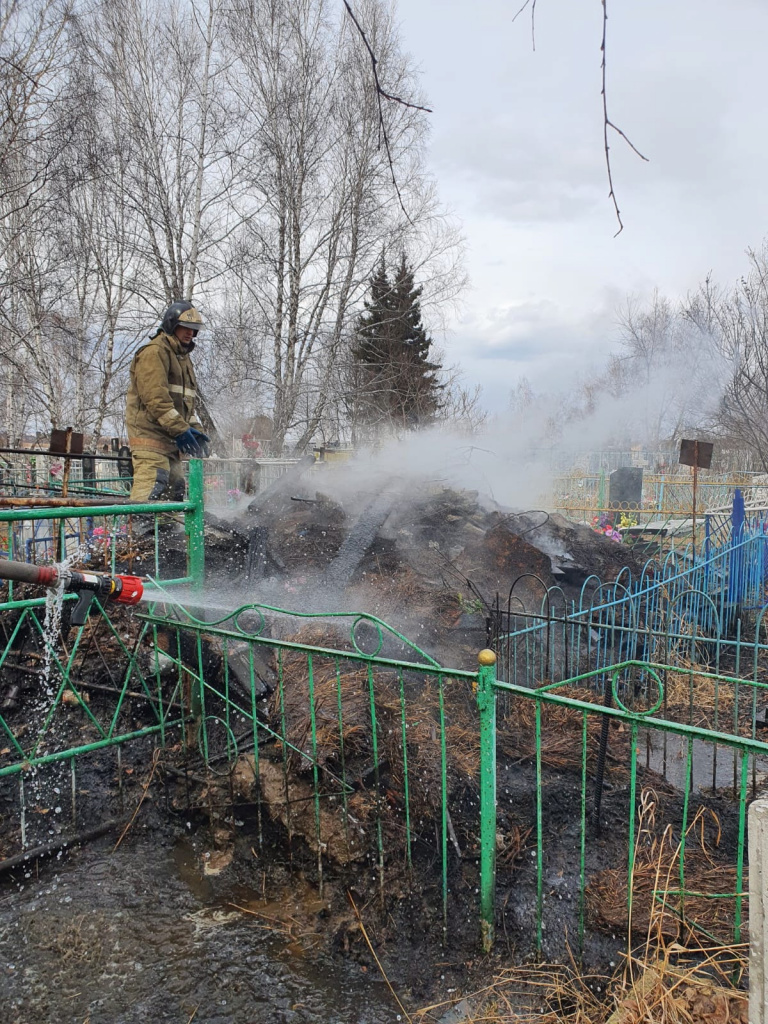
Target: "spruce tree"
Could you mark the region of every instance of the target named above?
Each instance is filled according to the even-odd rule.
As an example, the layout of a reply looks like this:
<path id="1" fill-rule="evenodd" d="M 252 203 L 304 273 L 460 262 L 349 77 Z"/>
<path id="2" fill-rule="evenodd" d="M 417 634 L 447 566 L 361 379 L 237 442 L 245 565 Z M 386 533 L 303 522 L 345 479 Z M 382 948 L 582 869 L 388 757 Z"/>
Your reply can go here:
<path id="1" fill-rule="evenodd" d="M 352 353 L 363 371 L 362 417 L 371 424 L 401 428 L 414 428 L 432 419 L 438 410 L 441 386 L 436 375 L 441 365 L 429 359 L 432 341 L 423 325 L 420 302 L 422 287 L 415 284 L 413 271 L 403 253 L 392 280 L 388 276 L 383 256 L 371 280 L 371 298 L 365 302 L 365 312 L 361 315 L 357 329 L 358 344 Z"/>

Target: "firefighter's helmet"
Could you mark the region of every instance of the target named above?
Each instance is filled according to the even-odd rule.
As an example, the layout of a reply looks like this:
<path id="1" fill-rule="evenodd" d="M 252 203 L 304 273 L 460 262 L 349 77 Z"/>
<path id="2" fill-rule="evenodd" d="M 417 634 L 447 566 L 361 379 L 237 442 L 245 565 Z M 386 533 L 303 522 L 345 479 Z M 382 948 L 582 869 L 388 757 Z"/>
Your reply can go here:
<path id="1" fill-rule="evenodd" d="M 188 327 L 197 332 L 205 327 L 201 316 L 197 309 L 188 301 L 178 301 L 171 304 L 165 312 L 160 328 L 166 333 L 170 335 L 174 334 L 178 326 Z"/>

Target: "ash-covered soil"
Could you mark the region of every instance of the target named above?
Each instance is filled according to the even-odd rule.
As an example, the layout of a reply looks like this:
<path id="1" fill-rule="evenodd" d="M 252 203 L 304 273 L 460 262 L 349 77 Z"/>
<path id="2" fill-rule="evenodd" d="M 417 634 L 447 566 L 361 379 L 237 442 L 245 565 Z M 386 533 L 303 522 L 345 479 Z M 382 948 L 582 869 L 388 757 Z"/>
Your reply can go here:
<path id="1" fill-rule="evenodd" d="M 361 858 L 344 864 L 326 857 L 320 874 L 315 850 L 297 833 L 290 837 L 253 790 L 237 793 L 237 781 L 206 773 L 200 759 L 168 749 L 153 770 L 154 750 L 148 742 L 126 746 L 121 796 L 113 751 L 83 765 L 78 784 L 89 798 L 77 806 L 79 832 L 111 815 L 119 822 L 110 835 L 0 876 L 0 983 L 11 1024 L 181 1022 L 198 1019 L 215 1024 L 250 1024 L 255 1021 L 381 1023 L 397 1020 L 398 1010 L 380 976 L 359 922 L 407 1011 L 455 999 L 478 988 L 506 965 L 525 962 L 536 950 L 536 904 L 542 899 L 542 959 L 555 962 L 578 956 L 581 818 L 580 775 L 562 757 L 544 764 L 542 780 L 543 890 L 536 890 L 536 768 L 532 758 L 499 757 L 497 944 L 490 957 L 479 951 L 476 797 L 467 789 L 464 807 L 451 806 L 460 852 L 449 846 L 447 931 L 443 932 L 439 839 L 434 826 L 422 825 L 414 845 L 412 869 L 389 848 L 384 859 L 383 891 L 374 838 Z M 619 741 L 604 793 L 599 834 L 587 824 L 584 970 L 607 976 L 619 959 L 627 938 L 620 910 L 627 891 L 616 893 L 617 918 L 605 920 L 589 891 L 609 868 L 626 868 L 629 782 Z M 696 794 L 688 807 L 691 819 L 701 805 L 717 814 L 720 836 L 706 851 L 709 861 L 731 858 L 737 839 L 737 813 L 727 797 Z M 654 773 L 640 769 L 638 794 L 653 790 L 656 836 L 667 822 L 679 830 L 683 812 L 681 795 Z M 638 899 L 635 941 L 642 941 L 647 918 Z M 4 783 L 3 820 L 19 815 Z M 144 801 L 116 851 L 115 842 L 144 795 Z M 440 1021 L 447 1006 L 423 1019 Z M 5 854 L 12 850 L 4 828 Z"/>
<path id="2" fill-rule="evenodd" d="M 328 490 L 318 490 L 318 478 L 304 475 L 281 482 L 238 513 L 221 509 L 208 516 L 206 553 L 209 583 L 213 594 L 225 593 L 241 605 L 253 600 L 302 611 L 364 611 L 379 616 L 448 667 L 473 669 L 477 650 L 487 643 L 487 620 L 494 606 L 540 615 L 547 588 L 559 586 L 561 604 L 578 598 L 583 584 L 592 575 L 610 582 L 627 566 L 636 573 L 641 567 L 632 549 L 551 512 L 513 512 L 482 501 L 477 493 L 389 480 L 377 494 L 345 492 L 343 497 L 333 496 L 327 480 L 320 480 Z"/>
<path id="3" fill-rule="evenodd" d="M 185 1024 L 194 1019 L 210 1024 L 247 1024 L 264 1021 L 317 1024 L 333 1021 L 366 1024 L 385 1024 L 396 1019 L 390 994 L 374 968 L 330 951 L 324 935 L 326 904 L 299 876 L 265 877 L 257 891 L 232 879 L 215 887 L 201 873 L 202 856 L 207 852 L 202 836 L 185 837 L 183 827 L 138 822 L 133 835 L 114 853 L 113 841 L 99 841 L 21 880 L 6 881 L 0 888 L 0 979 L 4 1023 L 13 1024 L 144 1024 L 161 1020 Z"/>
<path id="4" fill-rule="evenodd" d="M 341 672 L 333 657 L 314 660 L 315 736 L 309 724 L 305 656 L 280 660 L 266 647 L 250 662 L 241 650 L 209 637 L 201 646 L 168 632 L 159 636 L 159 646 L 216 685 L 223 685 L 250 710 L 250 678 L 258 683 L 260 786 L 245 720 L 231 722 L 241 747 L 231 774 L 222 761 L 211 768 L 170 729 L 165 750 L 156 753 L 150 737 L 94 754 L 78 759 L 74 784 L 66 764 L 0 780 L 0 856 L 11 857 L 21 848 L 22 811 L 27 844 L 50 843 L 114 820 L 111 836 L 0 876 L 0 943 L 9 966 L 3 983 L 16 1023 L 172 1020 L 249 1024 L 253 1021 L 396 1021 L 398 1009 L 379 978 L 362 927 L 408 1011 L 473 990 L 505 963 L 524 961 L 535 950 L 537 906 L 542 905 L 542 955 L 560 961 L 578 948 L 581 918 L 585 927 L 584 965 L 609 974 L 626 942 L 619 877 L 598 874 L 627 866 L 628 737 L 612 735 L 599 834 L 587 826 L 585 880 L 620 893 L 612 916 L 600 918 L 593 899 L 580 906 L 581 782 L 580 723 L 544 722 L 542 846 L 544 888 L 537 889 L 535 752 L 532 720 L 499 720 L 497 946 L 490 958 L 479 955 L 477 725 L 474 696 L 466 683 L 447 678 L 443 690 L 423 673 L 377 673 L 374 699 L 358 667 Z M 394 479 L 375 495 L 332 497 L 298 477 L 258 498 L 250 513 L 209 516 L 206 534 L 209 609 L 219 600 L 235 607 L 252 601 L 307 611 L 364 610 L 386 620 L 444 666 L 474 670 L 497 594 L 536 615 L 547 587 L 557 584 L 569 600 L 593 572 L 607 580 L 635 562 L 632 550 L 545 512 L 516 513 L 482 504 L 474 493 L 431 488 L 408 492 Z M 154 656 L 136 618 L 124 611 L 113 617 L 120 640 L 95 618 L 71 671 L 94 716 L 109 716 L 131 654 L 152 685 L 124 698 L 116 725 L 123 732 L 151 725 L 159 696 L 179 703 L 177 669 L 154 676 Z M 17 708 L 6 717 L 20 739 L 38 721 L 41 650 L 33 629 L 16 632 L 8 678 L 22 687 Z M 349 640 L 325 622 L 312 635 L 276 617 L 267 621 L 268 635 L 349 651 Z M 94 727 L 77 701 L 57 712 L 56 743 L 66 747 L 94 740 Z M 683 821 L 680 795 L 653 772 L 641 772 L 640 785 L 656 792 L 657 827 Z M 445 715 L 448 761 L 447 922 L 442 904 L 441 714 Z M 719 796 L 709 801 L 720 822 L 721 846 L 707 848 L 713 861 L 733 859 L 734 805 Z M 184 550 L 178 525 L 161 528 L 165 576 L 184 572 Z M 412 864 L 406 862 L 402 704 L 408 711 Z M 597 737 L 589 736 L 587 816 L 592 806 Z M 418 661 L 411 648 L 389 638 L 382 654 Z M 226 736 L 212 731 L 209 760 L 226 751 Z M 372 761 L 371 707 L 378 721 L 378 770 Z M 320 765 L 319 795 L 303 750 Z M 338 783 L 342 774 L 353 790 L 343 808 Z M 116 852 L 113 845 L 138 806 L 137 816 Z M 17 622 L 9 612 L 1 626 L 10 638 Z M 139 545 L 126 570 L 149 556 Z M 225 717 L 209 695 L 205 713 Z M 344 696 L 345 721 L 339 726 L 337 694 Z M 355 842 L 339 821 L 356 823 Z M 705 797 L 691 800 L 691 816 Z"/>

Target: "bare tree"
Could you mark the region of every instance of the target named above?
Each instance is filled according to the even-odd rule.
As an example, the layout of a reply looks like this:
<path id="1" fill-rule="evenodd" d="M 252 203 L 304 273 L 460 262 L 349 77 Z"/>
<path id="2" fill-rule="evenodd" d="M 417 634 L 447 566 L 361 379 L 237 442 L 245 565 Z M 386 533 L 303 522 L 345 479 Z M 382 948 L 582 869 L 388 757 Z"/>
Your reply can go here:
<path id="1" fill-rule="evenodd" d="M 4 344 L 8 382 L 7 410 L 15 405 L 36 406 L 38 428 L 65 423 L 99 435 L 114 399 L 115 375 L 121 364 L 118 354 L 130 336 L 130 325 L 124 314 L 128 295 L 125 276 L 131 232 L 122 203 L 112 187 L 109 172 L 115 164 L 124 166 L 127 147 L 109 145 L 100 129 L 98 91 L 85 60 L 77 60 L 77 22 L 71 17 L 68 32 L 58 39 L 58 49 L 66 58 L 59 61 L 66 83 L 56 105 L 55 116 L 68 127 L 67 146 L 47 162 L 46 180 L 38 179 L 31 185 L 32 199 L 22 208 L 8 210 L 0 225 L 0 248 L 10 283 L 0 302 L 0 339 Z M 52 132 L 55 144 L 60 134 Z"/>
<path id="2" fill-rule="evenodd" d="M 457 233 L 445 221 L 423 167 L 424 115 L 413 72 L 400 51 L 390 0 L 366 0 L 355 8 L 356 26 L 333 0 L 268 0 L 255 6 L 244 0 L 182 0 L 171 6 L 152 0 L 12 0 L 0 12 L 0 356 L 0 398 L 10 432 L 65 423 L 96 434 L 119 425 L 127 365 L 137 342 L 169 301 L 187 296 L 202 304 L 214 343 L 199 346 L 200 381 L 234 432 L 242 418 L 266 413 L 274 420 L 274 446 L 301 449 L 345 406 L 337 397 L 350 333 L 371 269 L 382 249 L 396 254 L 406 243 L 425 287 L 424 308 L 452 294 L 459 285 Z"/>
<path id="3" fill-rule="evenodd" d="M 169 6 L 151 5 L 140 0 L 102 0 L 96 21 L 89 26 L 90 35 L 100 42 L 91 59 L 109 86 L 108 107 L 109 119 L 131 143 L 132 158 L 119 175 L 120 198 L 138 228 L 133 266 L 135 291 L 156 308 L 175 300 L 189 297 L 221 274 L 220 247 L 240 220 L 233 216 L 239 170 L 239 146 L 229 105 L 233 98 L 224 84 L 225 56 L 220 52 L 218 32 L 219 0 Z"/>
<path id="4" fill-rule="evenodd" d="M 51 167 L 68 139 L 70 125 L 61 117 L 59 108 L 65 76 L 66 61 L 62 59 L 61 43 L 72 9 L 69 0 L 9 0 L 0 9 L 0 203 L 3 216 L 26 209 L 45 188 Z"/>
<path id="5" fill-rule="evenodd" d="M 768 472 L 768 247 L 764 246 L 760 251 L 748 251 L 749 271 L 730 292 L 719 289 L 709 278 L 686 304 L 685 315 L 703 334 L 712 338 L 717 345 L 729 372 L 722 388 L 717 420 L 720 435 L 753 454 L 764 471 Z"/>
<path id="6" fill-rule="evenodd" d="M 50 222 L 47 213 L 58 186 L 55 172 L 73 128 L 62 101 L 67 75 L 66 49 L 62 45 L 72 6 L 58 0 L 11 0 L 0 9 L 0 352 L 3 356 L 0 384 L 4 389 L 9 432 L 18 435 L 28 421 L 33 407 L 45 409 L 47 414 L 55 417 L 59 402 L 54 380 L 52 353 L 45 347 L 42 324 L 51 311 L 52 283 L 60 270 L 54 245 L 44 232 Z"/>
<path id="7" fill-rule="evenodd" d="M 711 429 L 715 404 L 712 400 L 713 383 L 718 391 L 717 377 L 724 371 L 717 347 L 711 335 L 688 317 L 683 308 L 655 292 L 649 302 L 643 306 L 630 297 L 619 314 L 619 351 L 610 358 L 605 374 L 583 392 L 590 392 L 590 401 L 594 406 L 605 393 L 624 404 L 625 435 L 654 448 L 680 438 L 686 431 Z"/>
<path id="8" fill-rule="evenodd" d="M 461 371 L 456 367 L 451 367 L 445 375 L 443 383 L 444 387 L 438 421 L 450 429 L 470 436 L 480 434 L 487 425 L 489 417 L 488 411 L 482 406 L 482 385 L 469 386 L 464 383 Z"/>
<path id="9" fill-rule="evenodd" d="M 384 108 L 390 156 L 401 173 L 400 197 L 409 212 L 407 219 L 393 190 L 389 160 L 381 141 L 379 101 L 371 79 L 369 55 L 355 28 L 324 0 L 271 0 L 255 10 L 240 0 L 229 15 L 230 33 L 241 49 L 237 72 L 261 122 L 253 142 L 251 191 L 263 204 L 261 215 L 250 220 L 240 238 L 230 268 L 251 295 L 270 345 L 263 379 L 273 393 L 274 443 L 278 449 L 291 434 L 296 450 L 302 450 L 321 424 L 349 332 L 372 267 L 383 247 L 394 248 L 418 223 L 425 253 L 431 247 L 429 235 L 439 217 L 421 165 L 424 130 L 423 112 L 400 104 Z M 359 13 L 378 60 L 378 73 L 390 93 L 416 97 L 413 73 L 400 53 L 391 7 L 381 0 L 369 0 Z"/>

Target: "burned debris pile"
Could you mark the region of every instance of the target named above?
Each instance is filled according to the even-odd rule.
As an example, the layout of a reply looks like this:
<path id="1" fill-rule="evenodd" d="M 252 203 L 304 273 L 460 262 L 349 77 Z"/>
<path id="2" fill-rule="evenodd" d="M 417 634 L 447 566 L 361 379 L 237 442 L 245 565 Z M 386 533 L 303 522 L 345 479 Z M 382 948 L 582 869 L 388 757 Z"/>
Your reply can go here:
<path id="1" fill-rule="evenodd" d="M 312 847 L 318 842 L 341 865 L 369 855 L 378 830 L 384 841 L 404 847 L 403 804 L 407 790 L 412 834 L 433 834 L 443 801 L 468 812 L 450 822 L 451 841 L 457 851 L 476 846 L 478 737 L 474 696 L 467 682 L 418 671 L 418 664 L 429 658 L 444 666 L 473 671 L 478 650 L 487 645 L 488 616 L 498 593 L 505 599 L 511 587 L 530 613 L 540 613 L 545 589 L 557 583 L 566 595 L 576 596 L 584 581 L 597 570 L 608 580 L 626 565 L 636 568 L 632 551 L 592 531 L 545 512 L 516 513 L 483 505 L 476 493 L 428 486 L 416 492 L 389 478 L 376 494 L 328 495 L 297 477 L 258 497 L 244 513 L 210 519 L 207 552 L 208 578 L 226 585 L 233 604 L 257 603 L 320 613 L 364 610 L 383 620 L 418 646 L 413 648 L 387 633 L 380 654 L 415 665 L 401 674 L 377 667 L 374 678 L 359 661 L 313 654 L 310 672 L 306 653 L 288 649 L 261 653 L 255 666 L 229 641 L 226 650 L 212 637 L 207 647 L 228 664 L 230 682 L 245 695 L 252 677 L 264 702 L 259 711 L 276 741 L 260 752 L 258 769 L 251 754 L 242 755 L 239 775 L 243 797 L 254 800 L 257 791 L 271 818 Z M 298 629 L 294 620 L 268 616 L 269 635 L 285 641 L 354 655 L 356 642 L 367 651 L 364 629 L 353 638 L 330 617 Z M 530 759 L 532 742 L 519 730 L 511 730 L 500 747 L 514 759 Z M 570 767 L 570 738 L 564 734 L 547 752 L 547 758 Z M 441 750 L 450 750 L 444 779 Z"/>
<path id="2" fill-rule="evenodd" d="M 416 489 L 393 479 L 385 480 L 376 493 L 333 495 L 330 478 L 321 492 L 304 476 L 258 496 L 245 512 L 208 516 L 206 553 L 209 578 L 221 584 L 240 605 L 255 601 L 304 611 L 363 610 L 375 614 L 405 634 L 444 664 L 470 668 L 465 657 L 483 645 L 484 621 L 499 595 L 503 605 L 513 585 L 518 606 L 538 614 L 547 588 L 558 584 L 567 600 L 576 596 L 590 575 L 610 582 L 625 567 L 640 569 L 633 550 L 556 514 L 541 511 L 513 512 L 483 504 L 476 493 L 428 486 Z M 463 651 L 456 629 L 476 627 L 469 646 Z"/>
<path id="3" fill-rule="evenodd" d="M 364 622 L 350 637 L 349 624 L 321 616 L 308 628 L 291 616 L 246 611 L 236 626 L 288 646 L 259 645 L 203 632 L 202 640 L 174 628 L 146 631 L 140 618 L 126 611 L 89 620 L 69 673 L 70 681 L 56 713 L 57 741 L 74 746 L 97 741 L 101 730 L 140 731 L 164 715 L 188 712 L 199 677 L 232 702 L 226 709 L 214 692 L 206 694 L 207 735 L 187 729 L 182 743 L 164 753 L 165 779 L 200 774 L 201 760 L 215 766 L 215 776 L 194 799 L 203 807 L 214 788 L 222 800 L 258 804 L 278 829 L 304 840 L 340 866 L 371 856 L 374 849 L 400 850 L 403 859 L 434 856 L 443 813 L 458 862 L 476 849 L 479 746 L 475 701 L 469 681 L 450 676 L 450 670 L 475 670 L 478 651 L 488 643 L 487 620 L 498 593 L 504 599 L 514 585 L 516 600 L 534 615 L 540 612 L 545 589 L 556 583 L 571 596 L 595 570 L 606 580 L 634 561 L 631 550 L 544 511 L 519 513 L 484 504 L 476 493 L 427 485 L 417 489 L 390 477 L 372 494 L 335 490 L 330 477 L 318 482 L 296 473 L 256 497 L 248 509 L 206 512 L 206 598 L 191 612 L 209 624 L 234 609 L 251 603 L 318 613 L 365 611 L 389 624 L 380 654 L 412 665 L 403 671 L 378 666 L 374 676 L 353 654 L 376 648 L 377 637 Z M 12 642 L 7 665 L 18 688 L 18 707 L 5 715 L 13 732 L 22 735 L 27 715 L 41 704 L 36 698 L 43 648 L 36 626 L 26 620 Z M 184 525 L 171 521 L 159 525 L 163 576 L 184 574 Z M 117 563 L 137 573 L 152 558 L 150 540 L 136 535 Z M 519 729 L 499 741 L 512 759 L 530 760 L 531 746 Z M 290 649 L 292 642 L 354 657 L 313 654 L 311 672 L 306 652 Z M 234 771 L 224 770 L 232 734 L 239 743 Z M 552 745 L 546 756 L 569 763 L 568 744 Z M 9 641 L 20 613 L 6 612 L 2 626 Z M 72 641 L 66 608 L 59 640 L 68 651 Z M 126 694 L 120 695 L 128 666 L 134 673 Z M 447 666 L 445 674 L 423 670 L 429 665 Z M 246 720 L 255 710 L 258 730 Z M 529 825 L 519 822 L 520 838 Z"/>

